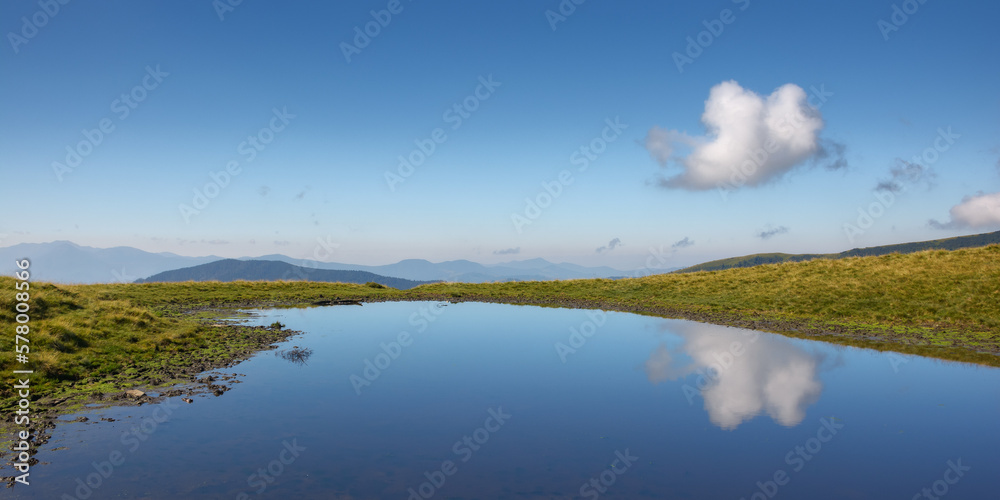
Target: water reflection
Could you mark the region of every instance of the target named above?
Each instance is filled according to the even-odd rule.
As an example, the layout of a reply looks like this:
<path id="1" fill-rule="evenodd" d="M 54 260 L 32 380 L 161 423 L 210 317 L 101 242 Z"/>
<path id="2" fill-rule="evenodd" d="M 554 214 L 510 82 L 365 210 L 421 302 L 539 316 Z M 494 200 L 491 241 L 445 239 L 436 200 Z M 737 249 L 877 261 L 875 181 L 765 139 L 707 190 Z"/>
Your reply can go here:
<path id="1" fill-rule="evenodd" d="M 734 429 L 743 422 L 765 412 L 782 426 L 795 426 L 803 420 L 807 407 L 817 401 L 824 387 L 816 375 L 824 357 L 821 353 L 808 352 L 787 340 L 755 331 L 731 328 L 721 329 L 716 326 L 697 323 L 678 324 L 674 322 L 670 331 L 684 339 L 681 345 L 672 351 L 664 342 L 651 353 L 644 367 L 648 379 L 654 384 L 669 380 L 686 379 L 682 389 L 689 403 L 693 404 L 699 395 L 704 398 L 704 406 L 713 424 L 728 430 Z"/>
<path id="2" fill-rule="evenodd" d="M 302 348 L 298 346 L 293 346 L 292 348 L 275 352 L 275 355 L 293 363 L 299 365 L 305 365 L 306 362 L 313 353 L 312 349 L 308 348 Z"/>
<path id="3" fill-rule="evenodd" d="M 411 498 L 408 490 L 429 483 L 436 488 L 432 499 L 576 498 L 597 480 L 601 499 L 806 498 L 810 500 L 908 498 L 940 477 L 949 459 L 973 466 L 947 498 L 996 498 L 997 480 L 985 471 L 1000 470 L 994 437 L 1000 408 L 1000 370 L 910 357 L 897 372 L 888 354 L 710 325 L 608 312 L 600 328 L 567 364 L 561 363 L 552 346 L 566 341 L 568 327 L 578 328 L 588 313 L 575 310 L 474 303 L 453 304 L 423 332 L 419 312 L 434 309 L 433 302 L 386 302 L 357 307 L 263 310 L 252 323 L 265 326 L 279 320 L 302 334 L 275 349 L 312 348 L 308 365 L 292 365 L 269 350 L 231 369 L 246 376 L 222 397 L 199 398 L 189 406 L 176 397 L 159 404 L 92 410 L 60 419 L 48 443 L 40 444 L 30 486 L 14 488 L 0 499 L 121 498 L 212 499 Z M 413 340 L 359 398 L 350 379 L 403 332 L 408 330 Z M 491 407 L 514 416 L 498 434 L 479 432 Z M 824 421 L 847 426 L 829 444 Z M 640 457 L 625 473 L 615 451 Z M 292 460 L 283 444 L 297 445 L 308 449 Z M 443 475 L 444 461 L 452 461 L 458 472 Z M 0 477 L 20 473 L 0 466 Z M 466 464 L 464 448 L 475 452 Z M 775 486 L 778 472 L 788 481 Z M 176 407 L 165 421 L 163 411 Z"/>

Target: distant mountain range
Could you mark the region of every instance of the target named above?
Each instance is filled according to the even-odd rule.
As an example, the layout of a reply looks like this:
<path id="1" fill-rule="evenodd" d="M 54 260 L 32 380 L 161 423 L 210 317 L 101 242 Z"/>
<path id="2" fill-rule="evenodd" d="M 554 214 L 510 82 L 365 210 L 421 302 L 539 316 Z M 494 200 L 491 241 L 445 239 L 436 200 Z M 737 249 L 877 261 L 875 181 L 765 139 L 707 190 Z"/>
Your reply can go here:
<path id="1" fill-rule="evenodd" d="M 371 266 L 321 262 L 274 254 L 252 258 L 228 259 L 217 256 L 189 257 L 166 252 L 152 253 L 129 247 L 97 248 L 81 246 L 68 241 L 56 241 L 48 243 L 26 243 L 0 248 L 0 262 L 9 262 L 26 257 L 32 259 L 32 276 L 34 280 L 62 283 L 93 283 L 132 282 L 145 278 L 158 281 L 174 281 L 175 276 L 165 271 L 183 271 L 193 279 L 213 279 L 220 280 L 243 279 L 254 280 L 300 272 L 292 267 L 277 267 L 275 262 L 303 268 L 313 274 L 320 270 L 365 272 L 371 274 L 341 275 L 345 278 L 331 281 L 365 282 L 372 281 L 397 288 L 410 287 L 409 283 L 443 281 L 476 283 L 494 281 L 558 280 L 594 278 L 618 278 L 649 275 L 649 270 L 629 272 L 607 267 L 588 267 L 567 263 L 556 264 L 540 258 L 486 265 L 466 260 L 457 260 L 435 263 L 420 259 L 410 259 L 387 265 Z M 929 249 L 955 249 L 1000 243 L 1000 231 L 989 233 L 927 241 L 854 249 L 834 254 L 790 254 L 778 253 L 756 254 L 712 261 L 682 269 L 676 268 L 656 270 L 660 272 L 688 272 L 745 267 L 771 263 L 804 261 L 819 258 L 838 258 L 914 252 Z M 235 265 L 240 261 L 273 261 L 266 266 L 259 264 L 242 267 Z M 218 266 L 199 268 L 200 265 L 222 261 Z M 330 281 L 326 275 L 317 275 L 316 281 Z M 402 279 L 395 286 L 383 280 Z"/>
<path id="2" fill-rule="evenodd" d="M 226 259 L 218 256 L 189 257 L 168 253 L 152 253 L 129 247 L 117 247 L 104 249 L 81 246 L 65 240 L 46 243 L 24 243 L 0 249 L 0 262 L 8 262 L 27 257 L 32 259 L 33 279 L 62 283 L 94 283 L 131 282 L 167 271 L 196 266 Z M 567 263 L 555 264 L 543 259 L 515 261 L 489 266 L 465 260 L 458 260 L 435 263 L 419 259 L 411 259 L 388 265 L 368 266 L 297 259 L 283 255 L 266 255 L 258 257 L 244 257 L 237 260 L 257 260 L 278 261 L 310 269 L 353 271 L 364 271 L 382 276 L 417 281 L 443 281 L 466 282 L 511 281 L 623 277 L 632 274 L 608 267 L 588 267 Z"/>
<path id="3" fill-rule="evenodd" d="M 710 271 L 745 267 L 784 262 L 797 262 L 820 258 L 835 259 L 850 257 L 873 256 L 884 255 L 892 253 L 899 253 L 903 254 L 932 249 L 952 250 L 971 247 L 977 247 L 1000 243 L 1000 231 L 996 232 L 934 240 L 854 249 L 834 254 L 795 254 L 773 253 L 755 254 L 711 261 L 675 271 L 681 273 L 700 271 Z"/>
<path id="4" fill-rule="evenodd" d="M 443 281 L 477 283 L 481 282 L 496 281 L 562 280 L 569 279 L 625 277 L 626 272 L 608 267 L 586 267 L 568 263 L 555 264 L 541 258 L 509 262 L 488 266 L 466 260 L 457 260 L 434 263 L 421 259 L 407 259 L 394 264 L 375 266 L 368 266 L 337 263 L 326 263 L 292 258 L 282 255 L 266 255 L 256 258 L 262 260 L 273 260 L 322 269 L 354 270 L 371 272 L 377 274 L 421 281 Z"/>
<path id="5" fill-rule="evenodd" d="M 98 283 L 129 282 L 167 270 L 196 265 L 223 259 L 217 256 L 193 257 L 182 256 L 171 253 L 152 253 L 129 247 L 97 248 L 81 246 L 68 241 L 56 241 L 48 243 L 24 243 L 0 249 L 0 263 L 10 263 L 17 259 L 31 258 L 31 275 L 33 280 L 63 283 Z"/>
<path id="6" fill-rule="evenodd" d="M 418 281 L 382 276 L 364 271 L 312 269 L 277 261 L 225 259 L 190 267 L 162 272 L 145 279 L 136 280 L 137 283 L 197 281 L 221 281 L 225 282 L 238 280 L 255 281 L 276 281 L 280 280 L 355 283 L 361 284 L 372 282 L 399 289 L 407 289 L 433 281 Z"/>

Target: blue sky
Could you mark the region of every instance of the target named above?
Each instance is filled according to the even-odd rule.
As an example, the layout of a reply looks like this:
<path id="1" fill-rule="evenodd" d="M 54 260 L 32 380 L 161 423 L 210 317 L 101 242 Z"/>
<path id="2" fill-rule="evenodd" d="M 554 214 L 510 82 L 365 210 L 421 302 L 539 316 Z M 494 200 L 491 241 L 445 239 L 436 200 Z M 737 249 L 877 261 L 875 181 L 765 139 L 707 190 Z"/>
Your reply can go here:
<path id="1" fill-rule="evenodd" d="M 7 216 L 0 220 L 0 246 L 60 239 L 97 247 L 124 245 L 188 255 L 252 256 L 276 253 L 309 258 L 322 240 L 340 245 L 326 260 L 382 265 L 409 257 L 437 261 L 463 258 L 488 263 L 534 257 L 635 270 L 652 261 L 672 266 L 755 252 L 833 252 L 858 247 L 1000 230 L 993 194 L 1000 192 L 1000 33 L 994 28 L 1000 5 L 973 1 L 707 2 L 512 1 L 508 2 L 243 2 L 229 10 L 207 1 L 68 3 L 49 15 L 38 1 L 4 2 L 0 9 L 5 45 L 0 51 L 0 174 Z M 697 149 L 713 140 L 722 163 L 748 153 L 726 149 L 727 138 L 759 133 L 761 119 L 735 120 L 741 109 L 724 92 L 761 104 L 788 83 L 808 94 L 825 91 L 818 110 L 802 112 L 821 119 L 821 129 L 805 139 L 806 152 L 758 169 L 755 180 L 724 191 L 668 181 L 687 170 L 709 169 Z M 420 150 L 435 149 L 400 182 L 387 182 L 386 172 L 398 174 L 398 158 Z M 725 111 L 721 136 L 702 123 L 710 95 Z M 365 47 L 345 53 L 344 44 L 354 44 L 356 29 L 376 31 L 372 11 L 384 21 Z M 653 157 L 653 130 L 675 141 L 662 159 Z M 572 156 L 588 144 L 601 150 L 582 172 Z M 545 182 L 558 194 L 544 209 L 526 214 L 526 198 L 546 202 Z M 79 166 L 60 168 L 83 140 Z M 840 168 L 824 168 L 838 150 L 844 154 Z M 264 140 L 250 160 L 248 136 Z M 215 195 L 198 209 L 195 191 Z M 562 171 L 572 174 L 572 184 L 557 184 Z M 700 52 L 687 47 L 702 31 Z M 690 57 L 679 72 L 675 52 Z M 832 153 L 824 161 L 810 145 Z M 859 209 L 875 218 L 859 221 Z"/>

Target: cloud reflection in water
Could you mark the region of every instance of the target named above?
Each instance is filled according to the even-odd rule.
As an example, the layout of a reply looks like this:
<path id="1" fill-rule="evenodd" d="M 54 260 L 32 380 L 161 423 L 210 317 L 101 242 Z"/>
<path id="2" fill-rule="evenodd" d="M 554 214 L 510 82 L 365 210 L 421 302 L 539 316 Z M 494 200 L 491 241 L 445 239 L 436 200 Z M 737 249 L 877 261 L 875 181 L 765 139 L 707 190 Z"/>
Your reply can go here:
<path id="1" fill-rule="evenodd" d="M 687 379 L 681 389 L 691 404 L 699 393 L 704 399 L 704 406 L 712 423 L 726 430 L 734 429 L 743 422 L 765 412 L 781 425 L 792 427 L 799 424 L 805 416 L 806 408 L 817 401 L 823 388 L 818 378 L 818 371 L 823 359 L 823 354 L 808 352 L 789 341 L 777 336 L 760 332 L 698 323 L 672 323 L 668 331 L 681 337 L 684 343 L 673 352 L 663 343 L 653 351 L 644 366 L 647 377 L 654 384 L 669 380 Z M 680 360 L 685 354 L 690 360 L 685 365 Z"/>

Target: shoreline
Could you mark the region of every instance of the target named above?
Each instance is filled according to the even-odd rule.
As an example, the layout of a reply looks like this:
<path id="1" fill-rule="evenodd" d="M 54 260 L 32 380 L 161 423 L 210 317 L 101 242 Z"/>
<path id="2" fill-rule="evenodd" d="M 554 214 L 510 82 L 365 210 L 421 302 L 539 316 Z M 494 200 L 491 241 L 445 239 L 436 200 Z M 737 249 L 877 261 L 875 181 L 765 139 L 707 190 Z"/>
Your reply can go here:
<path id="1" fill-rule="evenodd" d="M 294 300 L 245 300 L 190 306 L 169 305 L 165 309 L 166 315 L 206 329 L 208 344 L 186 352 L 163 350 L 159 355 L 165 363 L 160 369 L 138 366 L 132 377 L 119 372 L 109 381 L 124 390 L 135 387 L 162 387 L 187 381 L 202 372 L 232 366 L 262 351 L 273 349 L 275 344 L 302 332 L 259 326 L 251 327 L 235 322 L 242 309 L 256 309 L 345 306 L 382 302 L 438 301 L 455 303 L 472 302 L 578 309 L 595 309 L 714 324 L 722 326 L 757 330 L 789 337 L 822 341 L 837 344 L 996 367 L 1000 367 L 1000 343 L 992 344 L 986 349 L 964 342 L 961 333 L 975 334 L 983 332 L 886 324 L 835 323 L 818 318 L 796 318 L 764 313 L 701 311 L 690 308 L 616 302 L 610 300 L 556 297 L 535 298 L 469 293 L 446 293 L 425 291 L 418 288 L 389 294 L 323 297 Z M 63 405 L 67 400 L 74 404 L 82 396 L 89 403 L 102 402 L 89 396 L 88 381 L 73 381 L 69 387 L 83 387 L 40 398 L 34 403 Z M 929 339 L 914 336 L 947 335 L 952 345 L 936 345 Z M 10 409 L 10 400 L 0 402 L 0 409 Z M 230 342 L 237 335 L 240 342 Z M 902 328 L 909 336 L 900 334 Z"/>
<path id="2" fill-rule="evenodd" d="M 62 416 L 101 410 L 112 407 L 126 407 L 160 403 L 168 398 L 182 396 L 190 397 L 210 394 L 218 397 L 230 390 L 242 374 L 236 373 L 212 375 L 208 373 L 230 368 L 262 352 L 274 350 L 277 344 L 305 332 L 261 326 L 248 326 L 237 323 L 235 319 L 192 319 L 211 323 L 208 328 L 231 331 L 230 338 L 238 334 L 249 341 L 233 349 L 203 356 L 184 359 L 171 358 L 172 363 L 158 368 L 151 365 L 138 368 L 134 376 L 118 376 L 110 380 L 72 382 L 71 388 L 53 395 L 47 395 L 31 402 L 38 409 L 31 414 L 31 424 L 25 427 L 5 422 L 0 426 L 0 462 L 9 467 L 15 454 L 10 448 L 15 430 L 27 430 L 32 444 L 29 463 L 34 466 L 40 463 L 36 457 L 39 447 L 49 442 L 52 431 L 58 423 L 83 422 L 98 423 L 83 415 L 74 420 L 59 421 Z M 0 481 L 13 488 L 15 476 L 0 476 Z M 211 311 L 222 312 L 226 309 L 204 307 L 188 313 Z M 236 318 L 240 309 L 232 308 L 226 318 Z M 105 392 L 109 384 L 113 385 L 117 390 Z M 134 390 L 142 391 L 141 395 L 128 394 Z"/>
<path id="3" fill-rule="evenodd" d="M 378 296 L 290 301 L 247 300 L 232 303 L 170 308 L 172 313 L 188 322 L 196 322 L 219 336 L 209 336 L 216 342 L 183 356 L 167 356 L 168 365 L 141 367 L 130 376 L 120 373 L 108 380 L 72 382 L 68 390 L 33 401 L 38 408 L 28 429 L 32 436 L 32 461 L 40 445 L 47 443 L 60 417 L 80 412 L 119 406 L 135 406 L 158 403 L 169 397 L 198 395 L 209 393 L 219 396 L 231 388 L 224 383 L 239 383 L 237 372 L 217 379 L 202 374 L 232 367 L 262 352 L 276 349 L 278 344 L 304 332 L 274 327 L 242 325 L 238 318 L 243 310 L 362 305 L 366 303 L 436 301 L 455 303 L 465 302 L 579 309 L 594 309 L 715 324 L 722 326 L 756 330 L 791 337 L 963 363 L 1000 367 L 1000 351 L 978 351 L 969 346 L 947 347 L 904 343 L 884 335 L 892 331 L 879 324 L 867 329 L 855 325 L 848 326 L 825 323 L 817 319 L 807 320 L 735 313 L 730 314 L 617 303 L 592 299 L 572 299 L 552 297 L 543 300 L 470 294 L 404 293 L 397 296 Z M 11 454 L 7 445 L 13 427 L 5 424 L 0 430 L 5 445 L 0 457 L 9 466 Z M 126 390 L 139 389 L 156 395 L 128 396 Z M 99 388 L 108 388 L 109 383 L 118 390 L 106 392 Z M 241 338 L 237 346 L 226 339 Z M 14 477 L 3 477 L 4 481 L 11 485 Z"/>
<path id="4" fill-rule="evenodd" d="M 168 394 L 197 386 L 199 373 L 229 367 L 302 332 L 283 330 L 281 325 L 250 327 L 240 322 L 240 310 L 345 305 L 392 301 L 474 302 L 613 311 L 757 330 L 789 337 L 1000 368 L 1000 244 L 979 248 L 765 265 L 721 271 L 653 275 L 644 278 L 482 283 L 434 283 L 403 290 L 374 285 L 297 281 L 259 281 L 68 285 L 32 282 L 31 391 L 32 422 L 28 427 L 0 424 L 0 442 L 10 439 L 12 429 L 30 430 L 31 442 L 42 444 L 58 417 L 85 408 L 88 403 L 113 405 L 142 404 L 153 400 L 129 400 L 124 391 L 137 388 Z M 19 400 L 10 386 L 0 387 L 0 411 L 12 413 Z M 14 297 L 0 297 L 0 319 L 14 321 Z M 12 352 L 0 355 L 0 369 L 18 368 Z M 14 288 L 14 278 L 0 276 L 0 287 Z M 207 381 L 207 390 L 226 392 Z M 7 445 L 0 456 L 6 461 L 11 451 Z"/>

